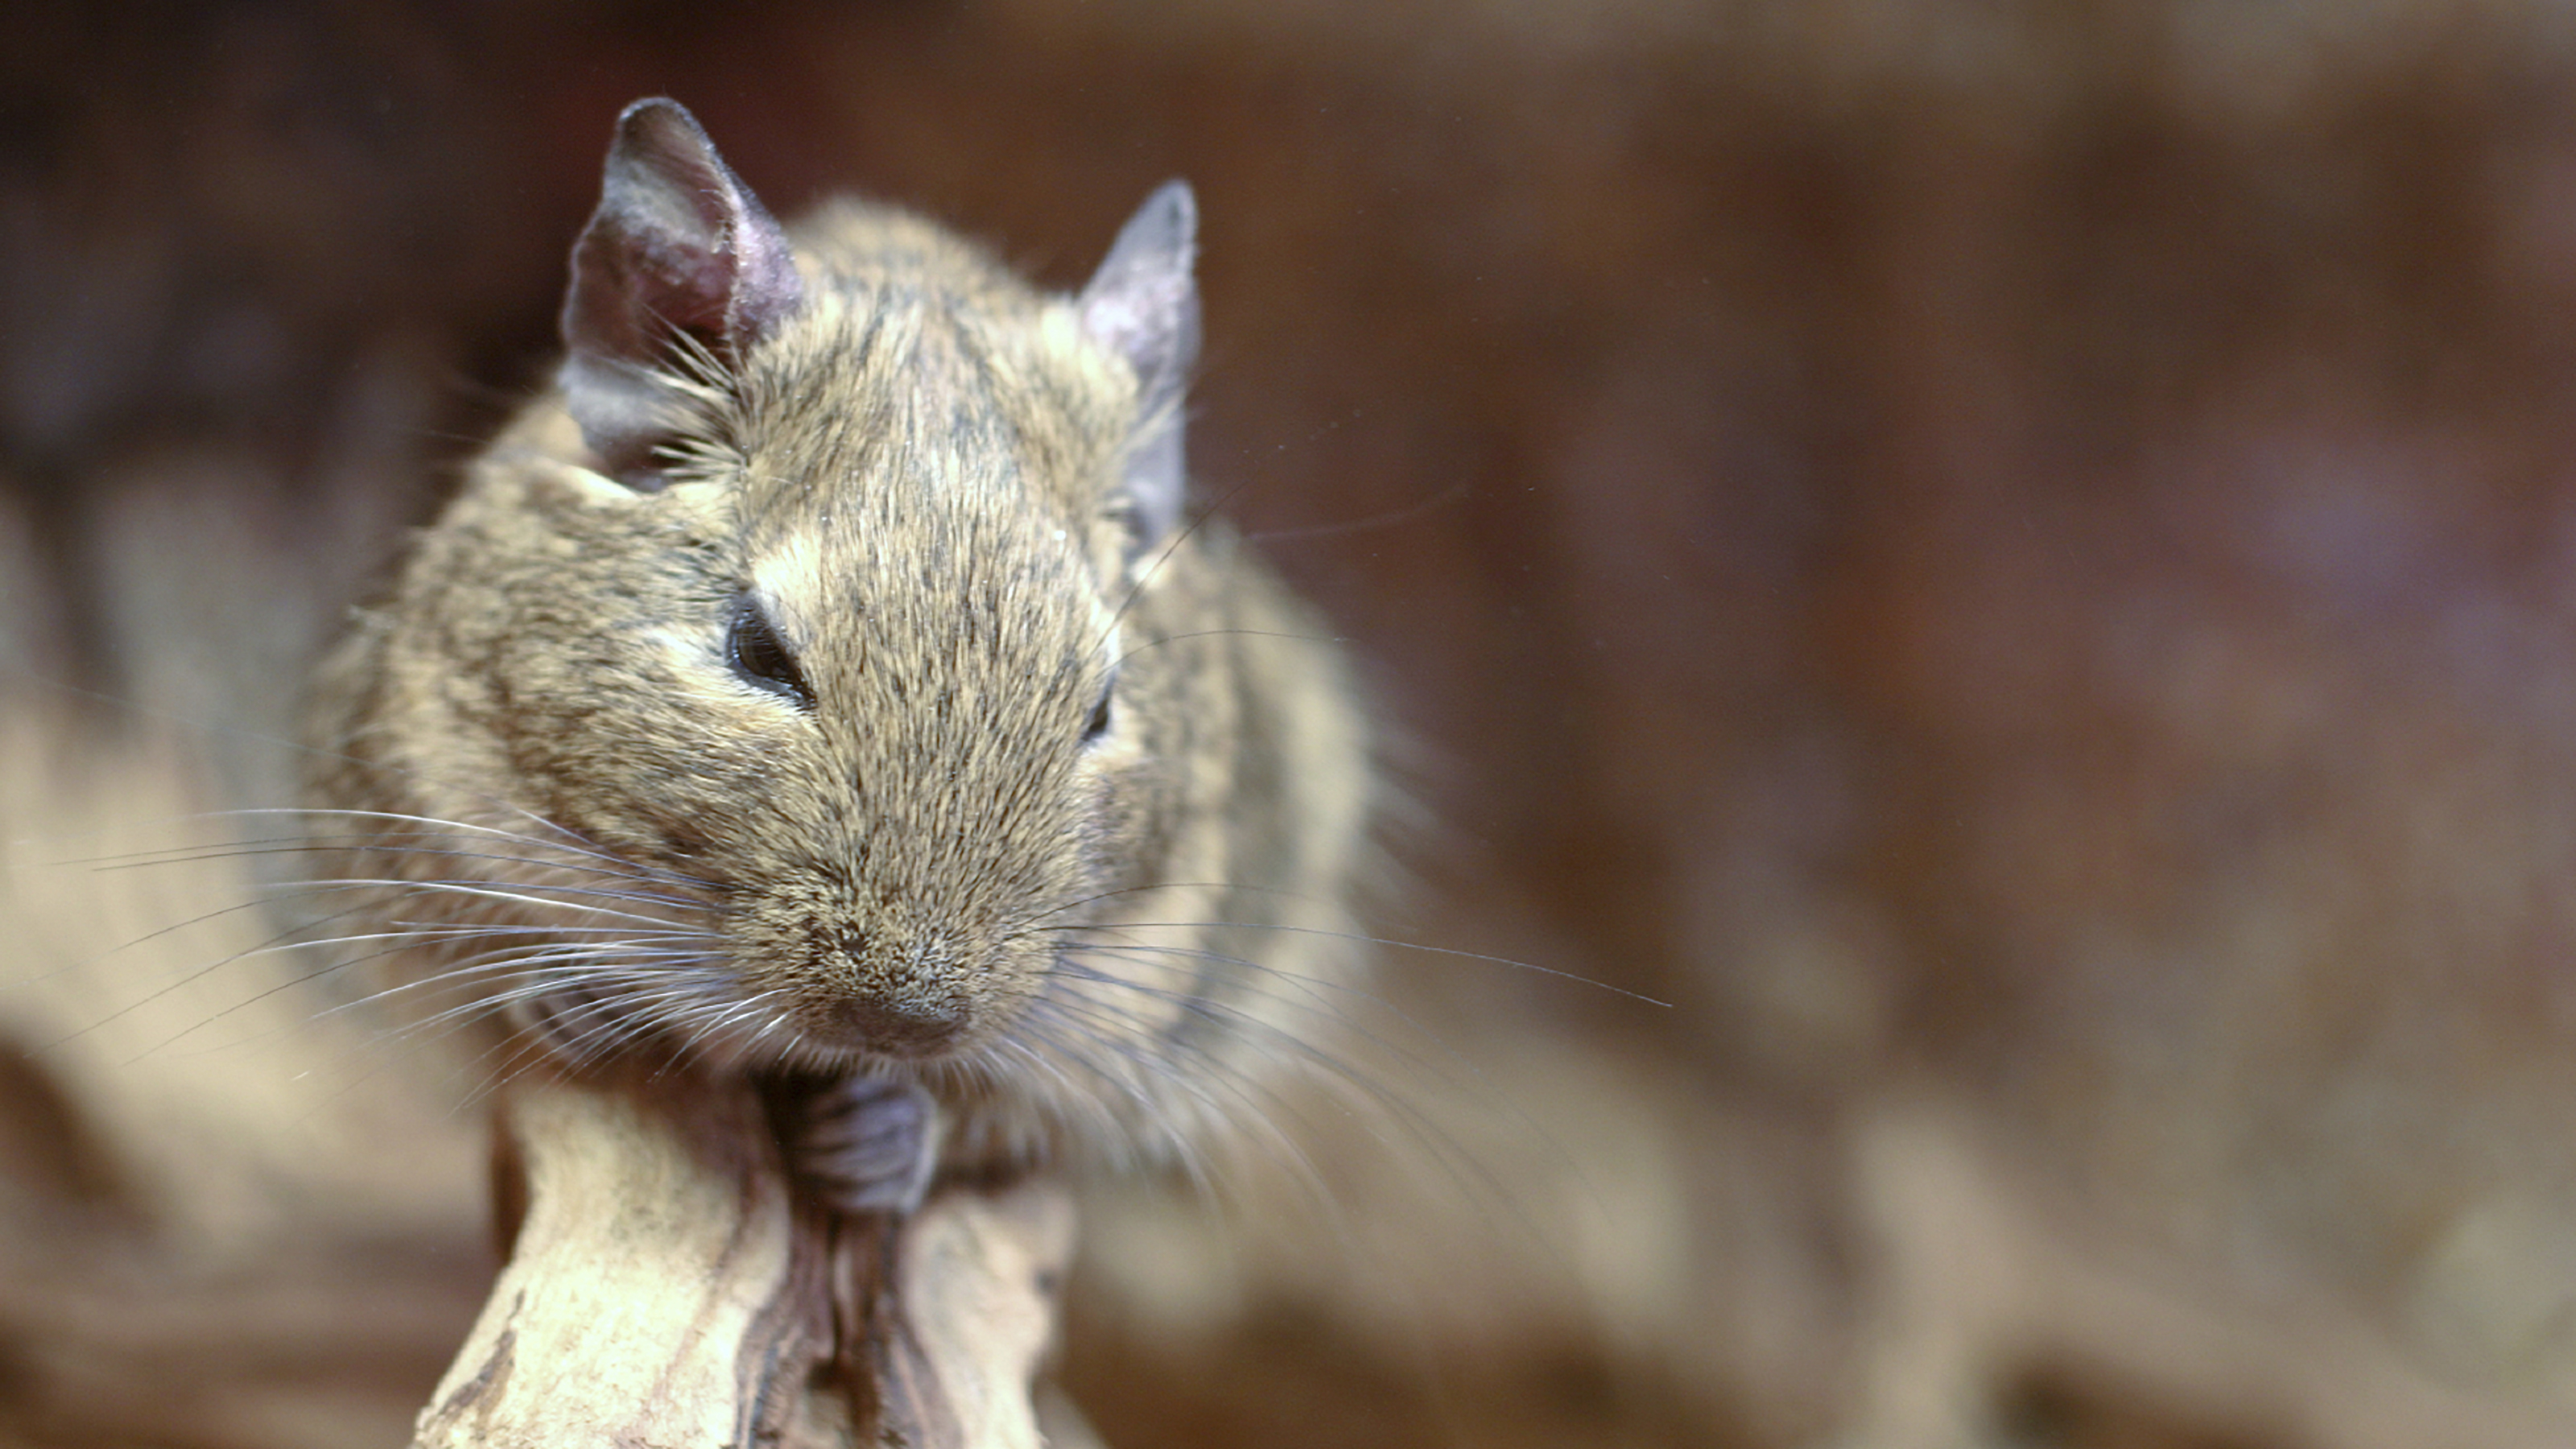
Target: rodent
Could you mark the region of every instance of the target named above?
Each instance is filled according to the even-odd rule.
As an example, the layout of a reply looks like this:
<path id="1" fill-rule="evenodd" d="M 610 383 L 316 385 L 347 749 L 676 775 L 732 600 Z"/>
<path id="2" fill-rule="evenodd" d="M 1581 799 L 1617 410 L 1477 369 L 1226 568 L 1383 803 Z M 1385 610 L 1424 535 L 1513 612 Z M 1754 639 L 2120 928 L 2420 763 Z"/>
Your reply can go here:
<path id="1" fill-rule="evenodd" d="M 651 98 L 620 116 L 597 209 L 575 246 L 559 379 L 467 466 L 464 486 L 318 671 L 312 712 L 319 833 L 364 915 L 407 945 L 410 979 L 467 993 L 467 1005 L 564 1063 L 634 1056 L 840 1082 L 863 1119 L 889 1090 L 933 1103 L 937 1162 L 1128 1164 L 1168 1159 L 1253 1096 L 1243 1079 L 1282 1059 L 1352 963 L 1349 904 L 1371 813 L 1370 735 L 1344 660 L 1317 619 L 1220 523 L 1185 514 L 1182 395 L 1197 343 L 1194 201 L 1179 182 L 1148 199 L 1081 293 L 1041 294 L 972 244 L 897 208 L 839 200 L 781 228 L 677 103 Z M 902 1170 L 858 1165 L 855 1198 Z"/>

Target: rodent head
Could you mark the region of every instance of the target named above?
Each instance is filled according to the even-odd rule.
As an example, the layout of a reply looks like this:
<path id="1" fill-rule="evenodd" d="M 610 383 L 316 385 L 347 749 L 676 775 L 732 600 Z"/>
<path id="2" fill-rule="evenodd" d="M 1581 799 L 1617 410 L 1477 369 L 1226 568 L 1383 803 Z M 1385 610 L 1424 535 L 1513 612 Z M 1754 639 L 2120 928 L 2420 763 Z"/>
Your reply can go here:
<path id="1" fill-rule="evenodd" d="M 1181 499 L 1179 392 L 1196 340 L 1192 203 L 1176 185 L 1146 203 L 1084 293 L 1046 297 L 935 226 L 890 210 L 842 205 L 788 239 L 674 103 L 648 100 L 622 117 L 601 204 L 576 250 L 561 395 L 507 434 L 413 561 L 377 664 L 412 704 L 379 713 L 419 739 L 388 754 L 416 775 L 471 783 L 423 814 L 492 819 L 475 795 L 532 813 L 703 898 L 704 971 L 661 971 L 610 1006 L 660 1016 L 671 1033 L 748 1058 L 827 1063 L 956 1055 L 989 1036 L 1040 983 L 1063 925 L 1133 880 L 1169 833 L 1174 789 L 1157 763 L 1188 747 L 1168 662 L 1152 649 L 1122 662 L 1122 611 L 1162 564 Z"/>

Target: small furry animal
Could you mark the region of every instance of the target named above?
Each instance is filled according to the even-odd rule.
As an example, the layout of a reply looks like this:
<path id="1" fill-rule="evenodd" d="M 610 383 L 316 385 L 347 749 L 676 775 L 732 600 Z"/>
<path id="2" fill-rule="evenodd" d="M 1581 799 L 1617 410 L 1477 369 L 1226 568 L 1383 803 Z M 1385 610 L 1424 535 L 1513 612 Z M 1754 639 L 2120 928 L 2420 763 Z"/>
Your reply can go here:
<path id="1" fill-rule="evenodd" d="M 1150 197 L 1079 295 L 1043 295 L 961 239 L 898 209 L 842 200 L 782 229 L 674 101 L 645 99 L 620 117 L 598 208 L 574 249 L 559 380 L 471 463 L 464 488 L 320 671 L 314 713 L 320 834 L 364 921 L 406 946 L 408 989 L 461 991 L 455 1014 L 489 1018 L 561 1062 L 673 1061 L 826 1083 L 809 1118 L 807 1165 L 849 1206 L 899 1206 L 918 1197 L 927 1166 L 1168 1160 L 1216 1122 L 1257 1108 L 1263 1064 L 1293 1058 L 1349 966 L 1347 901 L 1370 810 L 1369 744 L 1343 662 L 1315 620 L 1222 525 L 1184 518 L 1183 391 L 1197 342 L 1194 200 L 1179 182 Z"/>

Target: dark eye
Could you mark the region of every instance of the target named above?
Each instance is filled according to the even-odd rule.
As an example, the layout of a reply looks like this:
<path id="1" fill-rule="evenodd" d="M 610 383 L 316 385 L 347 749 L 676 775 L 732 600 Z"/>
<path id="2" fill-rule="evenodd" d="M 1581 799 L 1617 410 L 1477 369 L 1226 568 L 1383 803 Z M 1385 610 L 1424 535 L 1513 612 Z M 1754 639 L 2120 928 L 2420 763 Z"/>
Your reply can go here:
<path id="1" fill-rule="evenodd" d="M 1081 743 L 1087 746 L 1095 743 L 1105 736 L 1112 724 L 1112 702 L 1114 690 L 1114 677 L 1105 683 L 1087 722 Z"/>
<path id="2" fill-rule="evenodd" d="M 812 692 L 794 657 L 755 601 L 746 596 L 739 604 L 730 625 L 726 645 L 727 661 L 744 680 L 787 698 L 801 709 L 812 709 L 814 702 Z"/>

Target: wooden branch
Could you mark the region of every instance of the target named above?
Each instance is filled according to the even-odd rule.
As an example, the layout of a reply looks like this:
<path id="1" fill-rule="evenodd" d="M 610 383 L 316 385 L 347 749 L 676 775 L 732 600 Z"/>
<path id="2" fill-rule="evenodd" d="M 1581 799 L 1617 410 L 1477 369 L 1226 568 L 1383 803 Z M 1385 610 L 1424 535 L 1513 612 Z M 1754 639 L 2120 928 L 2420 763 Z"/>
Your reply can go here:
<path id="1" fill-rule="evenodd" d="M 417 1424 L 418 1449 L 775 1445 L 780 1449 L 886 1443 L 966 1449 L 1037 1449 L 1033 1382 L 1055 1321 L 1054 1288 L 1071 1250 L 1073 1211 L 1062 1189 L 1036 1179 L 993 1190 L 948 1189 L 908 1219 L 841 1216 L 793 1192 L 758 1094 L 743 1083 L 701 1079 L 654 1089 L 534 1078 L 513 1088 L 502 1112 L 514 1179 L 525 1195 L 511 1256 L 471 1334 Z"/>

